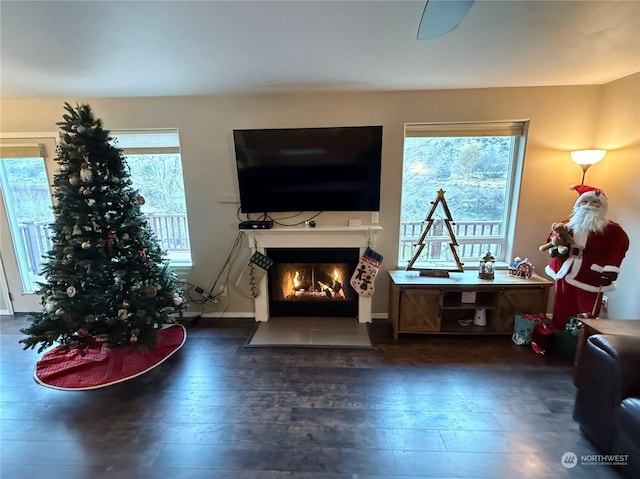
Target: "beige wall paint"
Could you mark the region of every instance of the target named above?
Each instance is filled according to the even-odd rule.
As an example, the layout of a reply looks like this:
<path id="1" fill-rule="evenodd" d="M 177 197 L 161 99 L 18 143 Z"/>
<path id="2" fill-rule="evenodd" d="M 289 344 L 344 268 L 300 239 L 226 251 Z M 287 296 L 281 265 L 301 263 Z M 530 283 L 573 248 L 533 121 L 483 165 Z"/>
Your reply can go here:
<path id="1" fill-rule="evenodd" d="M 236 204 L 218 203 L 219 199 L 237 195 L 232 134 L 234 128 L 327 126 L 366 124 L 384 125 L 382 200 L 380 223 L 384 229 L 375 246 L 386 258 L 377 279 L 373 313 L 386 314 L 388 297 L 388 270 L 396 268 L 400 199 L 404 123 L 426 121 L 482 121 L 512 119 L 530 119 L 530 124 L 514 249 L 514 253 L 531 259 L 541 274 L 548 258 L 536 249 L 544 241 L 550 224 L 567 216 L 576 197 L 567 186 L 580 181 L 581 171 L 570 159 L 569 151 L 592 144 L 596 136 L 602 97 L 625 97 L 629 85 L 624 82 L 610 88 L 601 86 L 582 86 L 426 91 L 340 93 L 305 93 L 151 98 L 12 100 L 2 101 L 0 130 L 4 132 L 51 130 L 61 117 L 63 100 L 88 102 L 107 129 L 177 127 L 180 131 L 194 263 L 187 280 L 207 289 L 220 270 L 237 232 Z M 248 313 L 253 311 L 252 302 L 242 297 L 232 286 L 230 306 L 223 301 L 207 312 Z M 349 218 L 360 218 L 365 225 L 370 222 L 369 214 L 359 213 L 323 213 L 317 220 L 318 225 L 346 225 Z M 434 197 L 440 185 L 425 185 L 425 211 Z M 249 254 L 245 244 L 243 255 L 234 266 L 231 277 L 233 283 Z M 629 304 L 619 314 L 632 316 Z M 588 172 L 595 177 L 601 165 Z"/>
<path id="2" fill-rule="evenodd" d="M 603 86 L 598 128 L 594 146 L 609 150 L 604 159 L 587 172 L 587 183 L 603 188 L 609 200 L 608 216 L 611 220 L 619 222 L 623 226 L 630 238 L 630 248 L 624 261 L 618 281 L 618 288 L 609 294 L 608 316 L 613 318 L 640 319 L 640 288 L 638 284 L 638 274 L 640 272 L 640 81 L 640 73 L 626 77 Z"/>

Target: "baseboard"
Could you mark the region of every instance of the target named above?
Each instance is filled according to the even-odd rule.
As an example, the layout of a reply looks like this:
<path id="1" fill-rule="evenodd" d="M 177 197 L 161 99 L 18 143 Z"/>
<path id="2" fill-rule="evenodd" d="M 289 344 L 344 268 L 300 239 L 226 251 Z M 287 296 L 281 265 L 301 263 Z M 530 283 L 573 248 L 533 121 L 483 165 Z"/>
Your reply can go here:
<path id="1" fill-rule="evenodd" d="M 183 312 L 182 318 L 188 318 L 186 319 L 195 317 L 208 318 L 240 319 L 255 318 L 255 312 L 214 312 L 200 313 L 193 311 Z"/>
<path id="2" fill-rule="evenodd" d="M 192 311 L 182 313 L 184 318 L 191 318 L 195 317 L 208 318 L 239 319 L 255 318 L 255 312 L 217 312 L 199 313 Z M 388 313 L 372 313 L 372 319 L 377 320 L 379 319 L 384 320 L 388 319 Z"/>

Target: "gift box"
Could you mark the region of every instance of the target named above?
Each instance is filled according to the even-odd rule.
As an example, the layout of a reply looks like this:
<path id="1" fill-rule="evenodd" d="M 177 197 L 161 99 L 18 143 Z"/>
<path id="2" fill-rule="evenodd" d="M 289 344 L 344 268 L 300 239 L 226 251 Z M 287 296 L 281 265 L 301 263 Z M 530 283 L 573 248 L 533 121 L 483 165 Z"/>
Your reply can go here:
<path id="1" fill-rule="evenodd" d="M 515 316 L 514 321 L 514 331 L 512 337 L 512 341 L 517 345 L 528 345 L 531 343 L 532 333 L 536 326 L 547 322 L 546 314 L 540 313 L 538 314 L 520 314 Z"/>

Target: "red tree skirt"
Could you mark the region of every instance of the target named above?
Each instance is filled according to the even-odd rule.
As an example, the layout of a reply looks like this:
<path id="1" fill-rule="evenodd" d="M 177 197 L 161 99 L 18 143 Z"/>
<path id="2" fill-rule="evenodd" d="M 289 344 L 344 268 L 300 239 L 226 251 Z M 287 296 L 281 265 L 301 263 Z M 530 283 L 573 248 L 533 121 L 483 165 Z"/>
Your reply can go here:
<path id="1" fill-rule="evenodd" d="M 84 390 L 101 388 L 131 379 L 147 372 L 159 365 L 181 348 L 186 339 L 186 329 L 180 324 L 173 324 L 158 331 L 157 343 L 153 348 L 133 347 L 111 348 L 103 351 L 100 344 L 91 346 L 81 352 L 76 349 L 68 350 L 62 346 L 49 351 L 37 362 L 34 376 L 36 381 L 44 386 L 64 390 Z"/>

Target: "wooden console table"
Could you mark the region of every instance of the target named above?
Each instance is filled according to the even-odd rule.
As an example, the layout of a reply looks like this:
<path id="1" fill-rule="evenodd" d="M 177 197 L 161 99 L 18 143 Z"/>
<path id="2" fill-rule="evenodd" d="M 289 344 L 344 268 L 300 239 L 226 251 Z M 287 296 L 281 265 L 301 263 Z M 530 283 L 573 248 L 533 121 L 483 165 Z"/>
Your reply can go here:
<path id="1" fill-rule="evenodd" d="M 507 271 L 496 271 L 494 280 L 479 280 L 477 271 L 470 271 L 451 273 L 449 278 L 435 277 L 421 277 L 417 271 L 390 271 L 389 317 L 392 323 L 394 340 L 400 333 L 459 334 L 513 334 L 514 316 L 519 313 L 528 314 L 546 312 L 549 291 L 554 282 L 534 274 L 532 278 L 526 279 L 509 275 Z M 485 309 L 487 322 L 486 326 L 477 326 L 472 323 L 465 326 L 473 317 L 477 308 Z"/>
<path id="2" fill-rule="evenodd" d="M 580 360 L 586 343 L 589 336 L 596 334 L 621 335 L 629 335 L 640 336 L 640 320 L 623 320 L 595 318 L 586 318 L 580 320 L 582 327 L 580 331 L 574 359 L 574 385 L 577 385 L 578 372 Z"/>

